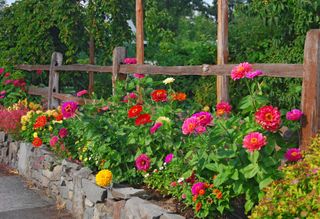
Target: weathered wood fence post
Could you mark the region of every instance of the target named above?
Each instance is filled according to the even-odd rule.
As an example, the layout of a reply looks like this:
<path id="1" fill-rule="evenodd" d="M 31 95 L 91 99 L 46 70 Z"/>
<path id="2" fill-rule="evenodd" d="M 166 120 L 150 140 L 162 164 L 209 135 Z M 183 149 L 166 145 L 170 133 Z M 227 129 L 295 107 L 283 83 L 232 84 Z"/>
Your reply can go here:
<path id="1" fill-rule="evenodd" d="M 217 19 L 218 23 L 217 42 L 217 64 L 227 64 L 229 52 L 228 51 L 228 0 L 218 0 L 218 14 Z M 228 81 L 229 80 L 227 76 L 217 76 L 216 84 L 217 88 L 217 103 L 222 102 L 220 101 L 225 101 L 229 102 Z"/>
<path id="2" fill-rule="evenodd" d="M 120 67 L 120 63 L 123 62 L 124 59 L 126 55 L 126 49 L 123 47 L 116 47 L 113 51 L 113 57 L 112 74 L 112 91 L 113 95 L 115 95 L 116 87 L 116 80 L 117 80 Z"/>
<path id="3" fill-rule="evenodd" d="M 95 63 L 95 45 L 93 36 L 90 36 L 89 45 L 89 64 L 94 65 Z M 92 95 L 92 94 L 94 90 L 94 72 L 90 71 L 88 72 L 89 74 L 89 83 L 88 90 L 90 95 Z"/>
<path id="4" fill-rule="evenodd" d="M 301 108 L 305 116 L 303 119 L 302 126 L 300 147 L 303 149 L 307 148 L 311 141 L 311 138 L 315 136 L 318 132 L 320 128 L 320 29 L 314 30 L 316 29 L 308 31 L 305 43 L 304 52 L 304 67 L 303 80 Z"/>
<path id="5" fill-rule="evenodd" d="M 59 72 L 55 71 L 54 68 L 54 67 L 63 65 L 62 64 L 63 59 L 63 55 L 62 54 L 58 52 L 54 52 L 52 55 L 51 60 L 49 75 L 48 101 L 48 105 L 47 108 L 49 109 L 53 109 L 51 108 L 59 106 L 59 102 L 57 99 L 53 98 L 53 92 L 59 92 Z"/>

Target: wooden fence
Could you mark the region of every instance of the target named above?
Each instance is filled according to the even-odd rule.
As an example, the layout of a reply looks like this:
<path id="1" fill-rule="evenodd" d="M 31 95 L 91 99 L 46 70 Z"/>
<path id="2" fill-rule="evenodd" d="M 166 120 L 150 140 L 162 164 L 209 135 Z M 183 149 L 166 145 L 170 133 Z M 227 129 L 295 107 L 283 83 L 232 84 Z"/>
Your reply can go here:
<path id="1" fill-rule="evenodd" d="M 43 70 L 49 71 L 49 89 L 30 87 L 28 93 L 34 95 L 40 95 L 48 98 L 48 108 L 58 104 L 57 99 L 62 101 L 71 100 L 79 102 L 79 104 L 84 104 L 84 99 L 64 94 L 58 93 L 59 89 L 59 71 L 68 72 L 87 72 L 112 73 L 112 79 L 113 93 L 115 90 L 115 83 L 118 78 L 119 74 L 132 74 L 138 72 L 142 74 L 156 74 L 176 76 L 187 75 L 194 75 L 207 76 L 211 75 L 222 76 L 230 76 L 231 69 L 236 65 L 230 64 L 187 66 L 177 66 L 169 67 L 140 64 L 132 65 L 125 65 L 121 64 L 125 56 L 125 49 L 122 47 L 116 47 L 113 53 L 113 66 L 83 65 L 62 65 L 62 55 L 58 53 L 53 53 L 51 63 L 51 65 L 17 65 L 15 68 L 28 71 Z M 302 121 L 302 126 L 300 147 L 305 148 L 310 143 L 311 137 L 315 136 L 319 130 L 320 126 L 320 30 L 310 30 L 307 34 L 304 51 L 304 64 L 253 64 L 253 67 L 264 72 L 263 76 L 274 77 L 299 78 L 303 78 L 301 108 L 304 114 Z M 224 96 L 223 92 L 227 92 L 225 88 L 216 91 Z"/>

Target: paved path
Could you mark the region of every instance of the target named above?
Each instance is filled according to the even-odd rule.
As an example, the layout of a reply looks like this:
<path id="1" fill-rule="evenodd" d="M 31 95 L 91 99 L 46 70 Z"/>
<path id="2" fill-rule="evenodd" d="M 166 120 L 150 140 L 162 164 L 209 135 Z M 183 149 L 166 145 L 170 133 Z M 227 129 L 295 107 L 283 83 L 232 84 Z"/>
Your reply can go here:
<path id="1" fill-rule="evenodd" d="M 4 166 L 0 164 L 0 219 L 66 219 L 73 218 L 65 212 L 58 211 L 55 206 L 55 202 L 51 200 L 28 188 L 22 178 L 19 176 L 11 174 Z"/>

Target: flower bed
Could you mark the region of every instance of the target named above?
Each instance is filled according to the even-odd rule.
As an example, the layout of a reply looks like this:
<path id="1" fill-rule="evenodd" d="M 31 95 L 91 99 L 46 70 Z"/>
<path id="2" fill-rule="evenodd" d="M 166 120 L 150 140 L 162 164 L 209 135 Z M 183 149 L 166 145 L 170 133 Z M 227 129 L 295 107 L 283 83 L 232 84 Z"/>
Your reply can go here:
<path id="1" fill-rule="evenodd" d="M 58 155 L 83 164 L 95 172 L 101 171 L 96 180 L 98 185 L 105 186 L 111 182 L 120 183 L 124 182 L 136 185 L 143 183 L 166 194 L 172 195 L 194 209 L 195 217 L 204 218 L 210 216 L 218 217 L 234 210 L 236 200 L 244 200 L 244 210 L 247 215 L 252 208 L 264 195 L 263 189 L 277 179 L 281 178 L 281 173 L 278 168 L 282 162 L 299 160 L 302 156 L 299 149 L 294 148 L 298 143 L 296 134 L 288 135 L 287 128 L 294 134 L 299 130 L 302 113 L 299 109 L 281 110 L 271 104 L 263 94 L 258 76 L 264 73 L 253 69 L 249 63 L 243 63 L 232 70 L 231 76 L 235 84 L 239 80 L 244 80 L 251 94 L 242 98 L 237 106 L 232 106 L 226 102 L 220 102 L 213 108 L 200 106 L 188 98 L 186 94 L 176 91 L 173 78 L 168 78 L 162 82 L 158 82 L 148 77 L 137 77 L 117 84 L 117 95 L 105 100 L 99 100 L 81 107 L 73 102 L 66 102 L 58 109 L 46 111 L 40 110 L 31 110 L 21 118 L 21 135 L 24 140 L 32 142 L 34 147 L 39 147 L 43 144 L 50 145 L 50 149 Z M 80 91 L 77 96 L 85 96 L 88 92 Z"/>

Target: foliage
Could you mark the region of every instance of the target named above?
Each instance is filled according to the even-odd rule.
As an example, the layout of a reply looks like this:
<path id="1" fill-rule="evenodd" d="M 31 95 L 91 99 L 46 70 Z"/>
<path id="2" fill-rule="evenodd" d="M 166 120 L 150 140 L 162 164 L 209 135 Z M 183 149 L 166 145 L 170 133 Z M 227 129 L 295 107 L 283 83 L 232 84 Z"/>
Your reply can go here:
<path id="1" fill-rule="evenodd" d="M 23 106 L 19 104 L 15 105 L 17 106 L 7 109 L 9 108 L 4 108 L 0 107 L 0 119 L 1 117 L 0 124 L 0 130 L 10 134 L 16 137 L 20 131 L 21 125 L 20 121 L 21 117 L 27 113 L 27 109 Z"/>
<path id="2" fill-rule="evenodd" d="M 283 180 L 275 181 L 269 186 L 265 190 L 266 195 L 253 210 L 250 218 L 290 218 L 294 217 L 305 218 L 319 218 L 320 207 L 318 198 L 320 195 L 320 164 L 319 160 L 320 152 L 320 137 L 318 136 L 313 139 L 312 143 L 304 153 L 304 159 L 296 163 L 290 164 L 285 164 L 281 169 L 284 175 Z"/>

